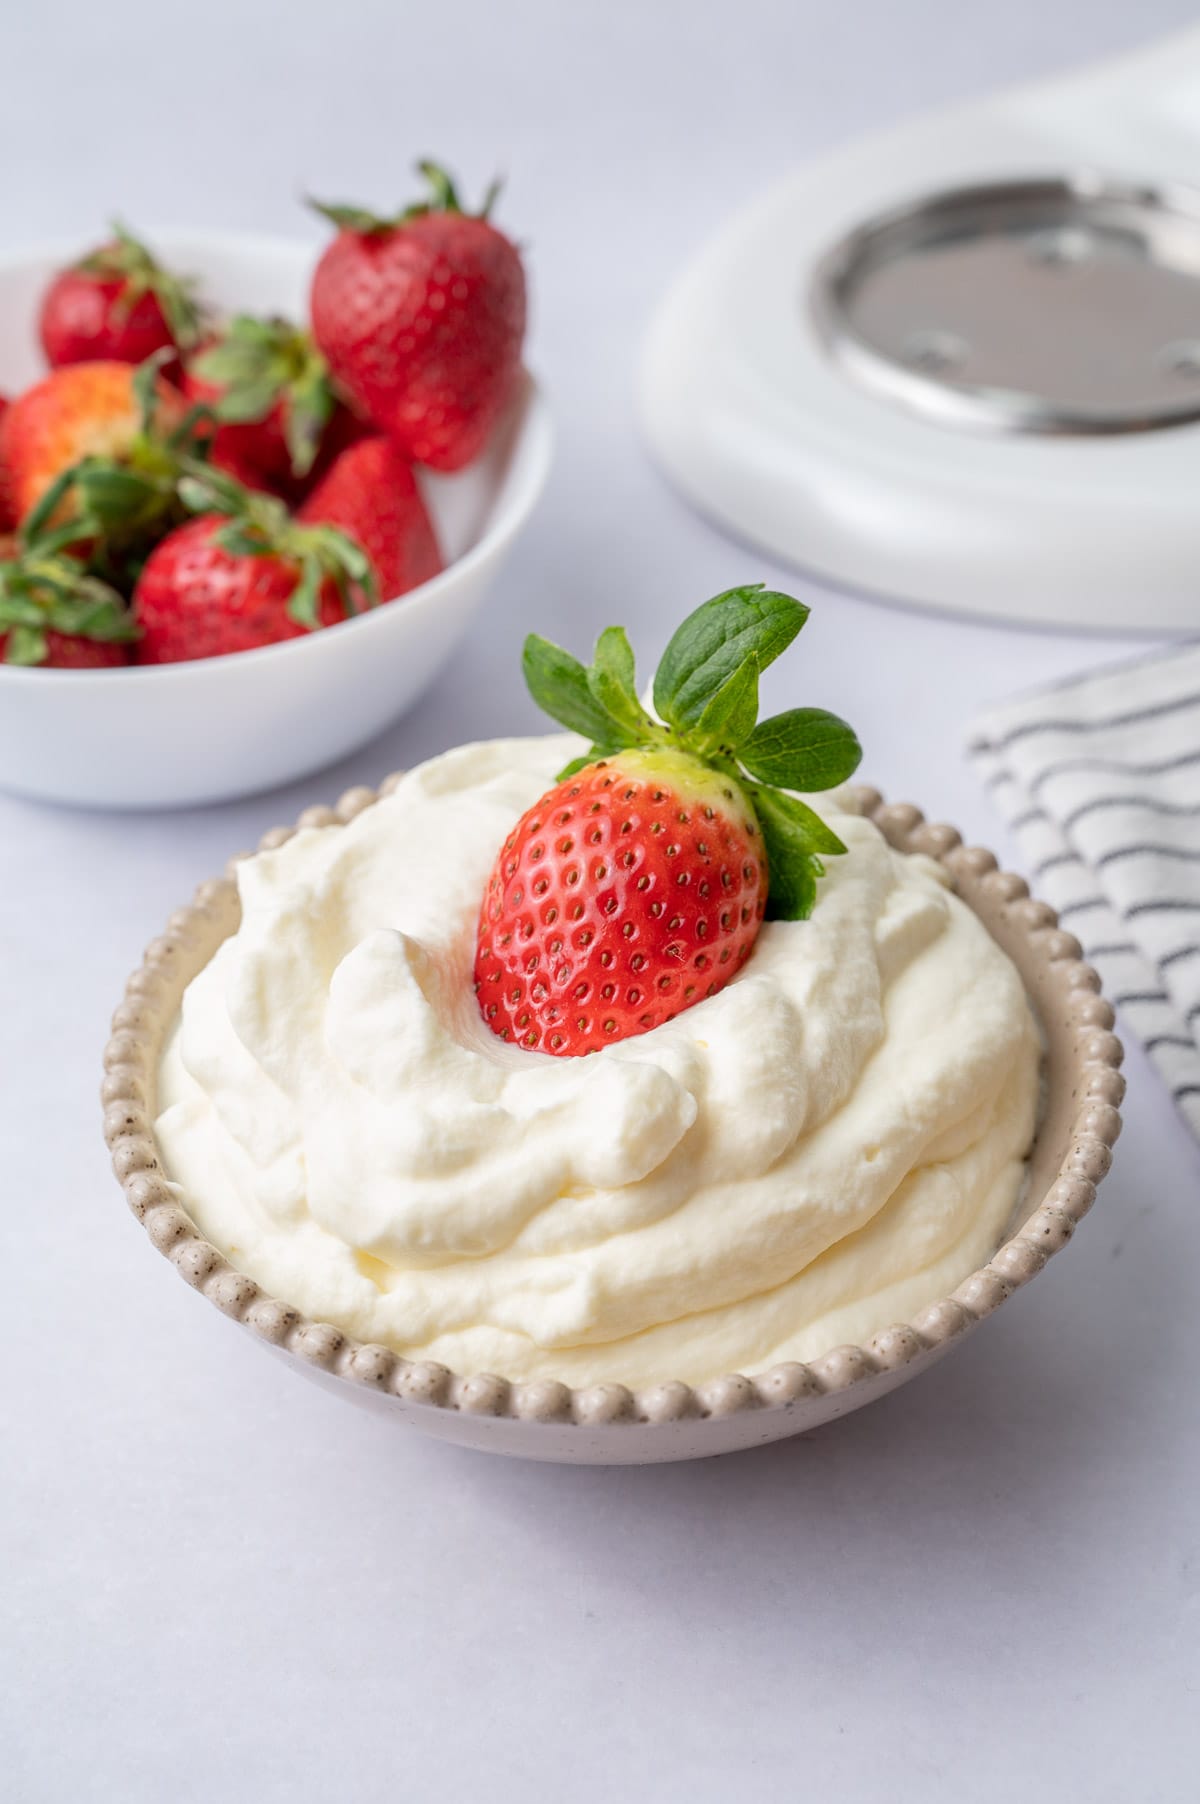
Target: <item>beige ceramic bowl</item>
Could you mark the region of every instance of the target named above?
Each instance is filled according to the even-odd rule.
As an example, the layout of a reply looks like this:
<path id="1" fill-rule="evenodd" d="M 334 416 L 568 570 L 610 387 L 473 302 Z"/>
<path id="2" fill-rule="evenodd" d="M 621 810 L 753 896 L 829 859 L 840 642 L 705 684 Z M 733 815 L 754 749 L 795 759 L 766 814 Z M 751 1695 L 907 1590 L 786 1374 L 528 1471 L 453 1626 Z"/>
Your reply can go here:
<path id="1" fill-rule="evenodd" d="M 964 847 L 953 828 L 927 823 L 911 805 L 884 805 L 876 792 L 859 789 L 855 801 L 897 849 L 932 854 L 950 871 L 958 891 L 1018 966 L 1046 1039 L 1046 1100 L 1018 1220 L 993 1258 L 949 1295 L 932 1301 L 910 1322 L 883 1327 L 865 1347 L 840 1345 L 809 1364 L 789 1363 L 755 1375 L 721 1375 L 696 1388 L 673 1381 L 634 1391 L 614 1382 L 576 1390 L 555 1381 L 512 1383 L 491 1375 L 459 1376 L 436 1364 L 410 1362 L 382 1346 L 363 1344 L 266 1293 L 200 1236 L 178 1191 L 168 1184 L 153 1133 L 156 1072 L 162 1045 L 185 986 L 237 925 L 240 908 L 231 876 L 205 883 L 149 948 L 114 1016 L 102 1092 L 112 1163 L 130 1206 L 156 1246 L 193 1288 L 296 1368 L 348 1398 L 434 1435 L 487 1451 L 577 1463 L 645 1463 L 721 1454 L 803 1432 L 893 1390 L 946 1353 L 1067 1243 L 1095 1196 L 1120 1128 L 1122 1046 L 1112 1033 L 1113 1013 L 1074 936 L 1058 928 L 1056 914 L 983 849 Z M 334 831 L 378 798 L 361 787 L 345 794 L 335 808 L 309 808 L 297 825 Z M 296 829 L 270 832 L 262 845 L 277 846 Z"/>

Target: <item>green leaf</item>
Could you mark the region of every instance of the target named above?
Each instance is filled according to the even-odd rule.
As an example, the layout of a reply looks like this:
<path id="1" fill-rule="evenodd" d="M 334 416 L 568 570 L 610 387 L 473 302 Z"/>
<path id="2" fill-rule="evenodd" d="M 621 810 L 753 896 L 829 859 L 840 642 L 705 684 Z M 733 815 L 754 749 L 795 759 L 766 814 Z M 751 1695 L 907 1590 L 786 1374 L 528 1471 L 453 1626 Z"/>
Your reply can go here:
<path id="1" fill-rule="evenodd" d="M 6 575 L 0 578 L 0 632 L 19 626 L 41 626 L 44 618 L 43 610 L 26 590 L 19 577 L 11 578 Z M 19 566 L 6 566 L 5 570 L 19 571 Z"/>
<path id="2" fill-rule="evenodd" d="M 265 419 L 279 399 L 283 385 L 276 375 L 268 372 L 252 379 L 243 378 L 233 382 L 209 405 L 217 420 L 223 423 L 256 423 Z"/>
<path id="3" fill-rule="evenodd" d="M 779 824 L 779 831 L 786 829 L 797 845 L 806 852 L 817 854 L 840 855 L 847 851 L 844 843 L 815 811 L 797 797 L 759 784 L 743 784 L 758 811 L 768 810 Z"/>
<path id="4" fill-rule="evenodd" d="M 696 724 L 692 738 L 705 745 L 735 750 L 752 731 L 757 717 L 759 700 L 757 662 L 751 658 L 736 667 L 723 685 L 713 694 Z"/>
<path id="5" fill-rule="evenodd" d="M 8 632 L 5 645 L 5 661 L 9 664 L 28 667 L 42 663 L 47 655 L 47 643 L 45 634 L 39 626 L 17 625 Z"/>
<path id="6" fill-rule="evenodd" d="M 197 376 L 222 390 L 210 405 L 217 420 L 229 423 L 262 422 L 280 403 L 293 474 L 301 478 L 311 470 L 325 428 L 333 412 L 334 398 L 328 375 L 328 366 L 308 333 L 282 318 L 262 319 L 242 314 L 231 320 L 223 338 L 192 362 Z"/>
<path id="7" fill-rule="evenodd" d="M 78 269 L 101 278 L 120 278 L 123 286 L 117 302 L 117 314 L 128 316 L 133 304 L 146 293 L 152 293 L 159 303 L 175 343 L 182 350 L 191 350 L 201 336 L 202 318 L 194 293 L 196 285 L 194 278 L 175 274 L 162 266 L 147 247 L 119 219 L 110 222 L 114 242 L 100 248 L 80 262 Z"/>
<path id="8" fill-rule="evenodd" d="M 224 335 L 195 358 L 190 366 L 202 380 L 220 385 L 255 379 L 277 366 L 279 376 L 286 374 L 286 362 L 291 343 L 297 336 L 296 329 L 283 321 L 260 319 L 251 315 L 237 315 L 225 329 Z"/>
<path id="9" fill-rule="evenodd" d="M 22 536 L 27 544 L 35 543 L 50 525 L 51 519 L 74 484 L 80 471 L 89 460 L 85 459 L 80 463 L 69 466 L 60 472 L 28 514 L 22 524 Z"/>
<path id="10" fill-rule="evenodd" d="M 4 653 L 8 662 L 23 664 L 41 663 L 47 654 L 46 634 L 50 629 L 67 636 L 105 642 L 125 642 L 137 636 L 137 629 L 120 594 L 88 573 L 84 564 L 72 556 L 49 557 L 40 549 L 0 563 L 0 631 L 8 634 Z"/>
<path id="11" fill-rule="evenodd" d="M 196 514 L 213 511 L 228 511 L 228 497 L 223 496 L 203 478 L 190 475 L 181 478 L 177 488 L 181 502 L 192 512 Z M 227 505 L 222 507 L 223 500 Z"/>
<path id="12" fill-rule="evenodd" d="M 417 170 L 427 181 L 431 190 L 430 208 L 434 211 L 459 214 L 463 211 L 453 180 L 441 166 L 428 159 L 421 159 L 417 165 Z"/>
<path id="13" fill-rule="evenodd" d="M 535 702 L 552 718 L 596 743 L 632 743 L 604 706 L 596 700 L 590 688 L 586 668 L 569 652 L 536 634 L 530 634 L 525 641 L 522 663 L 526 683 Z"/>
<path id="14" fill-rule="evenodd" d="M 784 651 L 804 625 L 809 610 L 795 599 L 757 584 L 730 590 L 706 602 L 683 622 L 666 648 L 655 679 L 654 697 L 657 714 L 683 732 L 697 723 L 711 699 L 740 665 L 753 657 L 760 673 Z"/>
<path id="15" fill-rule="evenodd" d="M 282 502 L 247 488 L 227 472 L 193 457 L 182 460 L 182 472 L 177 483 L 177 493 L 184 506 L 193 513 L 220 512 L 231 516 L 252 515 L 278 528 L 286 522 L 287 510 Z"/>
<path id="16" fill-rule="evenodd" d="M 192 366 L 205 380 L 223 381 L 239 374 L 248 361 L 253 363 L 266 354 L 273 354 L 283 340 L 297 330 L 283 317 L 262 317 L 252 314 L 238 313 L 223 328 L 221 337 L 205 349 L 194 361 Z"/>
<path id="17" fill-rule="evenodd" d="M 159 382 L 164 365 L 171 361 L 175 355 L 173 347 L 164 347 L 143 361 L 134 371 L 131 385 L 140 413 L 140 431 L 148 437 L 152 432 L 159 404 Z"/>
<path id="18" fill-rule="evenodd" d="M 229 525 L 219 529 L 215 536 L 215 542 L 224 550 L 235 556 L 262 557 L 272 555 L 276 548 L 266 534 L 256 525 L 233 519 Z"/>
<path id="19" fill-rule="evenodd" d="M 357 612 L 357 597 L 345 586 L 349 584 L 361 592 L 369 607 L 377 601 L 375 571 L 367 554 L 355 537 L 336 527 L 323 523 L 316 527 L 302 529 L 302 539 L 312 546 L 320 560 L 325 573 L 333 577 L 343 595 L 343 599 L 349 611 Z"/>
<path id="20" fill-rule="evenodd" d="M 182 454 L 195 455 L 207 455 L 217 423 L 215 412 L 211 405 L 205 402 L 192 403 L 166 439 L 167 447 Z"/>
<path id="21" fill-rule="evenodd" d="M 285 414 L 285 436 L 293 475 L 304 478 L 311 470 L 325 430 L 333 413 L 334 397 L 328 381 L 322 373 L 314 372 L 292 386 Z"/>
<path id="22" fill-rule="evenodd" d="M 784 804 L 792 799 L 754 785 L 751 795 L 762 832 L 767 858 L 769 885 L 767 916 L 771 919 L 796 920 L 809 918 L 815 905 L 818 878 L 823 868 L 812 847 Z"/>
<path id="23" fill-rule="evenodd" d="M 326 203 L 308 196 L 307 205 L 340 229 L 367 236 L 384 232 L 392 228 L 394 221 L 380 216 L 367 209 L 352 204 L 340 203 Z"/>
<path id="24" fill-rule="evenodd" d="M 152 284 L 175 344 L 185 352 L 191 349 L 200 341 L 203 325 L 201 312 L 191 291 L 192 285 L 189 279 L 162 276 Z"/>
<path id="25" fill-rule="evenodd" d="M 62 552 L 75 549 L 79 544 L 88 542 L 98 536 L 101 530 L 100 522 L 89 515 L 76 515 L 52 529 L 41 531 L 35 537 L 30 535 L 27 528 L 23 529 L 22 536 L 28 548 L 39 557 L 52 557 Z"/>
<path id="26" fill-rule="evenodd" d="M 161 493 L 159 486 L 142 475 L 118 465 L 97 462 L 80 468 L 78 486 L 85 511 L 98 520 L 105 530 L 127 523 L 159 500 Z"/>
<path id="27" fill-rule="evenodd" d="M 293 620 L 309 630 L 317 629 L 321 625 L 318 610 L 322 581 L 322 573 L 316 559 L 306 559 L 302 567 L 298 583 L 288 603 L 287 611 Z"/>
<path id="28" fill-rule="evenodd" d="M 594 654 L 594 664 L 596 668 L 605 671 L 625 692 L 636 700 L 636 670 L 634 654 L 625 629 L 619 626 L 610 626 L 602 631 L 597 641 Z"/>
<path id="29" fill-rule="evenodd" d="M 605 629 L 597 641 L 593 664 L 586 672 L 589 691 L 606 714 L 630 735 L 629 743 L 635 743 L 652 731 L 652 725 L 636 694 L 634 656 L 624 629 L 613 625 Z"/>
<path id="30" fill-rule="evenodd" d="M 818 708 L 797 708 L 760 722 L 739 750 L 740 759 L 751 774 L 769 784 L 810 792 L 824 790 L 848 780 L 858 768 L 863 752 L 853 729 L 840 717 Z"/>

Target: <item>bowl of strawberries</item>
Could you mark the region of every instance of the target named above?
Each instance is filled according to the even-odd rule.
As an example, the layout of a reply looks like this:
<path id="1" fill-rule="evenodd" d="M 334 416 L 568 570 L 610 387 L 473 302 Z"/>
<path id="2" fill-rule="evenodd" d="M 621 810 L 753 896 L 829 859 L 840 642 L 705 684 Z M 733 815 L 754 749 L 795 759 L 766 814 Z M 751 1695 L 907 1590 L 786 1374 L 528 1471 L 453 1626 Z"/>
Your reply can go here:
<path id="1" fill-rule="evenodd" d="M 522 363 L 526 283 L 518 250 L 489 219 L 494 193 L 472 214 L 439 168 L 422 164 L 429 196 L 389 219 L 348 207 L 321 207 L 334 232 L 323 251 L 294 240 L 181 232 L 157 235 L 153 251 L 123 228 L 82 258 L 58 245 L 0 260 L 0 786 L 39 799 L 101 807 L 164 807 L 220 800 L 286 783 L 350 753 L 400 715 L 430 683 L 464 632 L 543 489 L 553 445 L 546 404 Z"/>

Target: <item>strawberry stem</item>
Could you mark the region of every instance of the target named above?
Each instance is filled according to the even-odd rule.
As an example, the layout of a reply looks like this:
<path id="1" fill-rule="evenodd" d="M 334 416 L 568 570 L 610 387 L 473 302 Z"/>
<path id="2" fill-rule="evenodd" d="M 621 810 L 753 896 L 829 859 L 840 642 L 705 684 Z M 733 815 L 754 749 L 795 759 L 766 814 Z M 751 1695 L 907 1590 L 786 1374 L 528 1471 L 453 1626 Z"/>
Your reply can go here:
<path id="1" fill-rule="evenodd" d="M 480 210 L 475 214 L 468 214 L 462 205 L 455 182 L 443 167 L 430 159 L 423 159 L 416 164 L 417 171 L 427 182 L 431 191 L 429 198 L 412 204 L 390 216 L 380 215 L 353 203 L 327 203 L 308 196 L 307 205 L 340 229 L 363 236 L 375 236 L 391 232 L 411 220 L 436 213 L 452 214 L 488 220 L 502 190 L 502 180 L 494 177 L 486 189 Z"/>
<path id="2" fill-rule="evenodd" d="M 229 423 L 257 422 L 265 419 L 276 405 L 282 405 L 284 430 L 293 476 L 302 477 L 309 473 L 336 403 L 326 362 L 308 333 L 279 317 L 263 319 L 241 314 L 231 321 L 222 338 L 193 359 L 189 367 L 202 380 L 222 390 L 210 406 L 217 421 Z"/>
<path id="3" fill-rule="evenodd" d="M 533 634 L 525 641 L 524 672 L 532 696 L 552 717 L 591 741 L 590 749 L 567 765 L 563 777 L 621 749 L 651 749 L 669 744 L 736 782 L 758 819 L 772 875 L 768 909 L 782 918 L 806 918 L 814 904 L 822 857 L 846 850 L 839 838 L 794 791 L 822 791 L 847 780 L 858 766 L 862 748 L 849 725 L 821 709 L 795 709 L 757 724 L 759 675 L 793 641 L 808 617 L 808 608 L 791 597 L 756 584 L 719 594 L 687 617 L 668 644 L 654 680 L 655 720 L 642 705 L 637 694 L 633 654 L 623 628 L 609 627 L 599 636 L 592 665 L 585 666 L 563 649 Z"/>
<path id="4" fill-rule="evenodd" d="M 59 554 L 50 555 L 41 547 L 0 563 L 0 631 L 5 637 L 4 661 L 21 666 L 43 663 L 48 653 L 47 633 L 52 630 L 64 636 L 102 643 L 123 643 L 135 640 L 139 633 L 120 594 L 90 573 L 78 559 Z"/>
<path id="5" fill-rule="evenodd" d="M 202 312 L 194 296 L 194 278 L 176 275 L 162 266 L 143 242 L 136 238 L 122 222 L 115 220 L 110 223 L 114 242 L 97 249 L 74 266 L 79 272 L 103 280 L 120 279 L 123 288 L 114 312 L 118 319 L 127 318 L 136 302 L 149 292 L 156 298 L 176 346 L 184 352 L 193 348 L 200 338 L 203 324 Z"/>
<path id="6" fill-rule="evenodd" d="M 227 474 L 194 462 L 178 484 L 180 499 L 195 514 L 219 513 L 228 521 L 216 534 L 216 542 L 233 556 L 280 558 L 297 568 L 298 582 L 288 602 L 288 614 L 309 631 L 320 626 L 319 606 L 325 582 L 333 583 L 347 617 L 377 604 L 378 592 L 373 565 L 358 541 L 331 524 L 303 524 L 290 515 L 283 501 L 247 490 Z"/>

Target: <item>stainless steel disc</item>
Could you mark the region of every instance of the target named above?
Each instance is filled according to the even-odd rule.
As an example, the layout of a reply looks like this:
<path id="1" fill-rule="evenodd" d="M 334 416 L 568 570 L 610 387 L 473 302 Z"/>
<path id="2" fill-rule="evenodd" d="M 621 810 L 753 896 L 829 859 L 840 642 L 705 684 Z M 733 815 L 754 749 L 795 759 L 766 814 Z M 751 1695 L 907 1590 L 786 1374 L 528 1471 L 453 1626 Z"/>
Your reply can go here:
<path id="1" fill-rule="evenodd" d="M 855 381 L 944 424 L 1038 433 L 1128 433 L 1200 420 L 1200 195 L 1082 178 L 1013 181 L 946 191 L 870 220 L 843 238 L 816 266 L 808 300 L 824 343 Z"/>

